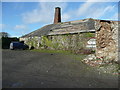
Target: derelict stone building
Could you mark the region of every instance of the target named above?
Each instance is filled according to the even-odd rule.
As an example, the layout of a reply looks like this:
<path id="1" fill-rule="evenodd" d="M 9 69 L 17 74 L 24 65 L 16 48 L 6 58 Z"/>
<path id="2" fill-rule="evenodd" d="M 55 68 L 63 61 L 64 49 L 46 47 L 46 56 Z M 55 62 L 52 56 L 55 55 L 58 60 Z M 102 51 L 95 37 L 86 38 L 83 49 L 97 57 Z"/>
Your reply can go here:
<path id="1" fill-rule="evenodd" d="M 65 22 L 61 22 L 61 18 L 60 9 L 58 6 L 56 9 L 55 7 L 55 13 L 54 24 L 50 24 L 43 27 L 28 34 L 21 37 L 20 40 L 24 40 L 26 44 L 30 45 L 28 46 L 33 46 L 37 49 L 43 49 L 62 50 L 68 50 L 75 51 L 79 52 L 79 50 L 84 49 L 90 48 L 94 50 L 97 57 L 103 57 L 109 60 L 119 61 L 118 60 L 118 23 L 117 21 L 99 20 L 90 18 L 81 20 Z"/>

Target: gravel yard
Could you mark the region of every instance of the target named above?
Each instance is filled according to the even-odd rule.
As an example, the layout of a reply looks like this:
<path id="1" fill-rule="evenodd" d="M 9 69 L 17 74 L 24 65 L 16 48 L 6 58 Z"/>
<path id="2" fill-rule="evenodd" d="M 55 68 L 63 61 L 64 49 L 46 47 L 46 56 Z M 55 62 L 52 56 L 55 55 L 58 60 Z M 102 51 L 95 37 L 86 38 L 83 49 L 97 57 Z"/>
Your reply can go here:
<path id="1" fill-rule="evenodd" d="M 2 50 L 2 82 L 3 88 L 46 88 L 117 88 L 118 86 L 118 78 L 117 76 L 108 74 L 100 73 L 96 70 L 92 68 L 78 60 L 75 60 L 68 55 L 60 54 L 61 53 L 56 53 L 50 54 L 52 53 L 35 52 L 27 50 Z"/>

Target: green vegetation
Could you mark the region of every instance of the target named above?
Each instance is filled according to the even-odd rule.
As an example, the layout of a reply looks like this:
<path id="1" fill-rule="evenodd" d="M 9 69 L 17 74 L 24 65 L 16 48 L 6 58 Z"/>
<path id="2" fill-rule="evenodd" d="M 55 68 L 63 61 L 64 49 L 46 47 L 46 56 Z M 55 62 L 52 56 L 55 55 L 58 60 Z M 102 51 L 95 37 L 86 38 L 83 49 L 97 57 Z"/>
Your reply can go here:
<path id="1" fill-rule="evenodd" d="M 53 50 L 41 49 L 33 49 L 35 50 L 31 50 L 31 51 L 43 53 L 58 53 L 66 55 L 68 55 L 72 58 L 76 60 L 82 60 L 88 55 L 80 54 L 75 54 L 70 51 L 57 50 Z"/>
<path id="2" fill-rule="evenodd" d="M 54 43 L 49 39 L 45 36 L 42 36 L 42 45 L 45 46 L 52 48 L 57 49 L 59 45 L 60 44 L 56 42 L 58 41 L 54 41 L 57 43 Z"/>
<path id="3" fill-rule="evenodd" d="M 47 40 L 49 39 L 45 36 L 42 36 L 42 44 L 47 46 L 52 47 L 52 41 L 51 40 Z"/>
<path id="4" fill-rule="evenodd" d="M 30 38 L 26 43 L 28 45 L 32 46 L 37 47 L 37 41 L 36 37 L 32 37 L 34 38 Z"/>
<path id="5" fill-rule="evenodd" d="M 33 49 L 35 50 L 30 50 L 32 51 L 45 53 L 61 53 L 69 55 L 67 54 L 73 54 L 69 51 L 58 50 L 54 50 L 42 49 Z"/>
<path id="6" fill-rule="evenodd" d="M 91 32 L 87 33 L 83 33 L 83 36 L 86 38 L 95 37 L 95 33 L 89 33 Z"/>
<path id="7" fill-rule="evenodd" d="M 42 50 L 36 50 L 42 52 L 43 52 L 43 51 L 52 53 L 56 52 L 55 53 L 57 52 L 58 53 L 62 52 L 63 53 L 67 52 L 64 50 L 68 50 L 66 51 L 69 52 L 67 51 L 72 52 L 80 55 L 78 56 L 80 56 L 82 52 L 82 56 L 80 58 L 84 57 L 85 53 L 89 53 L 90 52 L 91 54 L 90 50 L 86 50 L 89 48 L 86 48 L 86 44 L 88 40 L 88 38 L 93 37 L 96 35 L 93 33 L 83 33 L 81 34 L 74 34 L 76 35 L 70 34 L 63 35 L 53 36 L 42 36 L 39 41 L 39 43 L 37 42 L 38 38 L 36 37 L 35 39 L 35 37 L 30 40 L 27 41 L 29 45 L 36 47 L 38 48 L 36 49 L 46 49 L 48 50 L 44 50 L 40 51 Z M 38 44 L 39 46 L 39 47 L 37 46 Z M 57 51 L 54 51 L 55 49 Z M 53 51 L 51 51 L 52 49 Z M 63 50 L 65 51 L 62 51 Z"/>

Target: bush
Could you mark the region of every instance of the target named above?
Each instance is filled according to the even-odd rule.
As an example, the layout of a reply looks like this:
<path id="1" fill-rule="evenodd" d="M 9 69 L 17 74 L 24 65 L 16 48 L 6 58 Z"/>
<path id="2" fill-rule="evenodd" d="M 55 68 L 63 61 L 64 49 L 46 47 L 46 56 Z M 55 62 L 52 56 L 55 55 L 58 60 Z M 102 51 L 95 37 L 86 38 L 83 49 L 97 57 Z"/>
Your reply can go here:
<path id="1" fill-rule="evenodd" d="M 2 49 L 9 49 L 9 46 L 12 41 L 19 41 L 19 39 L 17 38 L 12 38 L 6 37 L 2 37 L 0 41 L 1 41 L 0 44 L 2 45 Z"/>

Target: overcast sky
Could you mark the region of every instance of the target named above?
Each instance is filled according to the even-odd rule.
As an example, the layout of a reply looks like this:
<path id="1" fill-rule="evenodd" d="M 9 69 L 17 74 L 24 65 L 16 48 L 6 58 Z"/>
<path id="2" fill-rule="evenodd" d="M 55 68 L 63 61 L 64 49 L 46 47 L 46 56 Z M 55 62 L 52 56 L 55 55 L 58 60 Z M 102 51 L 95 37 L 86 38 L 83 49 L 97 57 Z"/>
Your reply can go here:
<path id="1" fill-rule="evenodd" d="M 16 36 L 19 37 L 37 29 L 42 27 L 43 26 L 48 24 L 52 24 L 54 19 L 54 8 L 56 7 L 60 7 L 61 9 L 62 18 L 62 22 L 72 21 L 77 20 L 79 20 L 87 18 L 101 19 L 110 20 L 118 20 L 118 3 L 116 2 L 2 2 L 2 23 L 0 23 L 0 27 L 2 27 L 2 31 L 7 32 L 12 36 Z"/>

